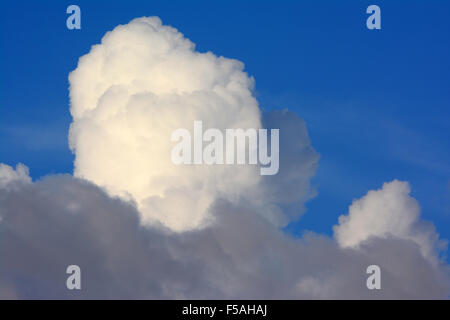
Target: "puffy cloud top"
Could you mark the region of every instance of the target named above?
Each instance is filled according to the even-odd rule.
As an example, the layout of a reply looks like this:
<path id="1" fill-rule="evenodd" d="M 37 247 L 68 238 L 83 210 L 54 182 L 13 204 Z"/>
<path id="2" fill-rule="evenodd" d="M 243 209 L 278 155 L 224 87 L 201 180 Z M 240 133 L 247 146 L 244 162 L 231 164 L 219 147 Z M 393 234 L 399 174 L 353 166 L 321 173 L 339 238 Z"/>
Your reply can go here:
<path id="1" fill-rule="evenodd" d="M 2 163 L 0 163 L 0 188 L 5 188 L 9 187 L 14 184 L 19 183 L 30 183 L 31 179 L 29 175 L 29 171 L 28 167 L 20 163 L 16 165 L 16 170 L 12 167 Z"/>
<path id="2" fill-rule="evenodd" d="M 421 251 L 424 256 L 434 260 L 436 244 L 438 240 L 438 236 L 435 232 L 433 225 L 420 220 L 420 208 L 416 200 L 409 195 L 410 191 L 409 183 L 395 180 L 389 183 L 384 183 L 382 188 L 378 190 L 371 190 L 362 198 L 354 201 L 349 210 L 348 215 L 339 217 L 339 225 L 334 227 L 335 238 L 342 247 L 351 247 L 356 248 L 372 237 L 385 238 L 390 237 L 394 237 L 407 240 L 411 240 L 419 246 Z"/>
<path id="3" fill-rule="evenodd" d="M 210 52 L 204 53 L 195 52 L 195 45 L 174 28 L 163 25 L 158 17 L 133 19 L 129 24 L 119 26 L 104 36 L 100 44 L 93 46 L 88 54 L 80 58 L 77 68 L 69 76 L 70 84 L 71 112 L 73 119 L 70 131 L 70 147 L 76 154 L 74 174 L 106 188 L 110 194 L 135 201 L 145 223 L 160 223 L 174 230 L 180 231 L 199 227 L 207 221 L 209 207 L 217 197 L 235 201 L 243 196 L 252 199 L 259 191 L 253 191 L 251 197 L 246 190 L 254 190 L 261 180 L 255 166 L 176 166 L 171 162 L 170 151 L 173 146 L 170 135 L 177 127 L 192 130 L 194 120 L 202 120 L 205 128 L 261 128 L 259 107 L 251 91 L 254 82 L 243 70 L 244 65 L 239 61 L 216 56 Z"/>

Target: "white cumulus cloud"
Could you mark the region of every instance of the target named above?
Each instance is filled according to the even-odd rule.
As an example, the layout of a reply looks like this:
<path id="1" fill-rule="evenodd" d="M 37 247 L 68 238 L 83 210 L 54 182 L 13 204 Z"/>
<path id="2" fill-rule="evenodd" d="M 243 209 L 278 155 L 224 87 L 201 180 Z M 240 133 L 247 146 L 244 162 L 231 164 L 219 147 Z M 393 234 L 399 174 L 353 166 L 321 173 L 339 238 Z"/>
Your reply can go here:
<path id="1" fill-rule="evenodd" d="M 77 68 L 69 76 L 70 83 L 71 113 L 74 119 L 70 129 L 70 145 L 76 156 L 74 174 L 106 188 L 110 194 L 135 201 L 145 223 L 158 222 L 174 230 L 188 230 L 204 225 L 208 217 L 208 209 L 214 200 L 220 197 L 234 202 L 243 197 L 265 199 L 256 188 L 261 179 L 256 166 L 196 166 L 176 165 L 171 162 L 170 151 L 174 144 L 170 139 L 173 131 L 178 128 L 186 128 L 192 131 L 194 120 L 202 120 L 205 128 L 261 128 L 261 116 L 257 101 L 252 94 L 253 80 L 243 70 L 244 65 L 240 61 L 215 56 L 212 52 L 202 53 L 197 52 L 193 43 L 172 27 L 163 25 L 158 17 L 133 19 L 129 24 L 119 26 L 104 36 L 100 44 L 93 46 L 88 54 L 80 58 Z"/>
<path id="2" fill-rule="evenodd" d="M 357 248 L 367 240 L 373 237 L 383 238 L 394 237 L 412 241 L 418 245 L 423 255 L 430 259 L 434 259 L 436 252 L 436 246 L 439 246 L 438 237 L 432 224 L 420 220 L 420 207 L 416 200 L 410 196 L 410 187 L 408 182 L 395 180 L 391 182 L 383 184 L 382 188 L 378 190 L 371 190 L 363 197 L 354 201 L 349 208 L 348 215 L 343 215 L 339 217 L 339 225 L 334 227 L 334 235 L 340 246 Z"/>

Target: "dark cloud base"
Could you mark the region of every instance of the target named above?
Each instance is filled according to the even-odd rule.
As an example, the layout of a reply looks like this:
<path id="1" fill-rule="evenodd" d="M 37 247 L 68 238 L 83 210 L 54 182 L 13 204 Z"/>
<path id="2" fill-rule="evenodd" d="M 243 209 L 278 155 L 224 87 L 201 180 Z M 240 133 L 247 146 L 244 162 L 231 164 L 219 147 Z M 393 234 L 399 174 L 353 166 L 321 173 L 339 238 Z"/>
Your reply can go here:
<path id="1" fill-rule="evenodd" d="M 245 203 L 233 206 L 224 201 L 217 201 L 211 210 L 214 214 L 212 225 L 202 230 L 182 233 L 173 233 L 161 227 L 144 228 L 140 225 L 138 213 L 132 204 L 110 197 L 99 187 L 67 175 L 48 176 L 34 183 L 16 184 L 0 190 L 0 298 L 39 299 L 137 299 L 232 298 L 236 299 L 329 298 L 345 299 L 350 298 L 446 298 L 448 294 L 447 266 L 434 266 L 422 257 L 417 247 L 410 242 L 393 239 L 372 239 L 361 250 L 341 249 L 333 239 L 311 233 L 300 239 L 294 239 L 275 228 Z M 68 291 L 65 285 L 67 277 L 65 270 L 71 264 L 80 265 L 82 273 L 82 290 Z M 382 270 L 382 289 L 370 291 L 366 287 L 366 267 L 371 264 L 379 264 Z"/>

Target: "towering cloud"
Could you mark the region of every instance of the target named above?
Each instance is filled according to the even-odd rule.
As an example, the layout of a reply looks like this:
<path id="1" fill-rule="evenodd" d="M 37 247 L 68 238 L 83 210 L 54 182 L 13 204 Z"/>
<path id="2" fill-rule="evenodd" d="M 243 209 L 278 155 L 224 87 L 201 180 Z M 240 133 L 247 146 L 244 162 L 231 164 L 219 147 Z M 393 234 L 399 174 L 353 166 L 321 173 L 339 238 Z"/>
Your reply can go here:
<path id="1" fill-rule="evenodd" d="M 261 128 L 259 105 L 252 95 L 253 80 L 243 70 L 243 64 L 239 61 L 215 56 L 212 52 L 202 53 L 197 52 L 193 43 L 172 27 L 162 25 L 159 17 L 135 19 L 128 24 L 119 26 L 105 35 L 100 44 L 92 47 L 91 52 L 80 58 L 78 66 L 70 75 L 71 112 L 73 119 L 70 131 L 70 145 L 76 156 L 74 174 L 106 188 L 110 194 L 135 201 L 145 223 L 158 222 L 174 230 L 180 231 L 199 227 L 206 222 L 208 208 L 216 198 L 221 197 L 234 202 L 240 198 L 256 199 L 254 193 L 259 193 L 257 186 L 261 180 L 256 166 L 194 166 L 176 165 L 171 162 L 170 151 L 174 144 L 170 139 L 172 132 L 178 128 L 192 129 L 194 120 L 202 120 L 205 128 Z"/>

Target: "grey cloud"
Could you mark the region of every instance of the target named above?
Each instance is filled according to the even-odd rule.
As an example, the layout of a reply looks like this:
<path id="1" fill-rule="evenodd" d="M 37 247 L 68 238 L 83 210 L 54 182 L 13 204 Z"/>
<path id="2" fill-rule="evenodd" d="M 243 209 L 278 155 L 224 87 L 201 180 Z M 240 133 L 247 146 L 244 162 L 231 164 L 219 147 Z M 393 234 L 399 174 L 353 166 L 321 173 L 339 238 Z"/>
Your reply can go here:
<path id="1" fill-rule="evenodd" d="M 311 233 L 300 239 L 295 239 L 280 231 L 255 212 L 253 207 L 244 204 L 236 205 L 224 200 L 217 201 L 212 208 L 215 220 L 207 229 L 175 233 L 161 227 L 142 227 L 134 205 L 109 196 L 101 189 L 94 185 L 67 175 L 45 177 L 42 181 L 0 190 L 0 257 L 0 298 L 61 298 L 65 299 L 118 298 L 156 299 L 163 298 L 420 298 L 445 298 L 448 294 L 446 265 L 434 266 L 421 255 L 419 249 L 413 242 L 396 239 L 371 239 L 359 250 L 341 249 L 333 239 Z M 65 286 L 66 277 L 65 270 L 70 263 L 80 265 L 82 272 L 82 291 L 68 291 Z M 378 264 L 382 269 L 382 290 L 375 292 L 367 290 L 365 268 L 371 264 Z"/>
<path id="2" fill-rule="evenodd" d="M 319 155 L 312 146 L 306 127 L 305 121 L 293 112 L 284 109 L 264 113 L 262 121 L 264 128 L 273 129 L 280 128 L 279 160 L 280 158 L 280 168 L 277 175 L 264 177 L 264 186 L 270 190 L 266 193 L 271 197 L 271 202 L 280 205 L 288 222 L 296 218 L 304 211 L 303 204 L 315 196 L 317 192 L 311 187 L 310 180 L 314 175 L 318 167 Z"/>

